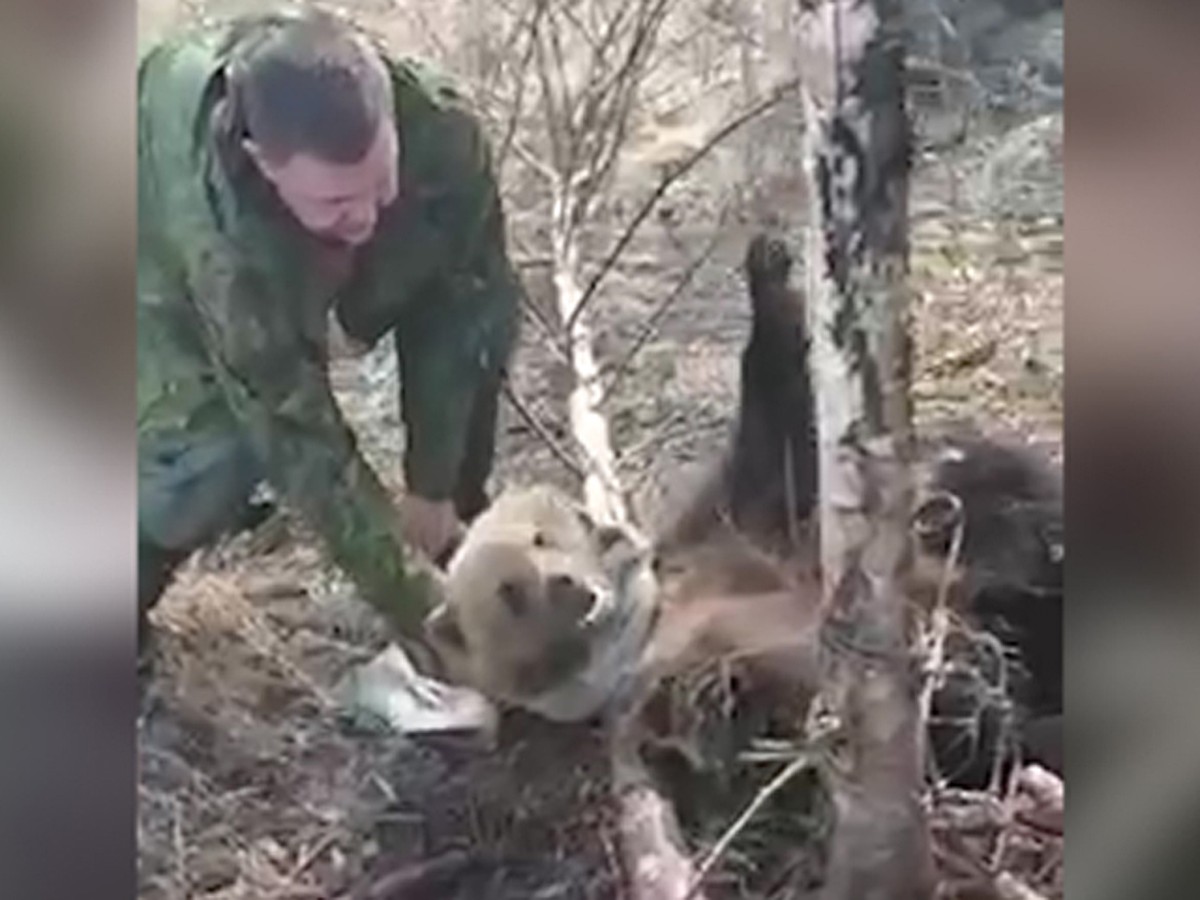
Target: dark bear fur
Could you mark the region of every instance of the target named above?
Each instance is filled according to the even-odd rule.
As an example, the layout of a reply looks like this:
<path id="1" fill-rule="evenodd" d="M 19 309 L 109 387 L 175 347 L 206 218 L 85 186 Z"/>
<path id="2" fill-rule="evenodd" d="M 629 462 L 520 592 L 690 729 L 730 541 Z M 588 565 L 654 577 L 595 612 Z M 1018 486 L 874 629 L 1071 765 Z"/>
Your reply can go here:
<path id="1" fill-rule="evenodd" d="M 808 519 L 817 495 L 817 462 L 813 397 L 807 364 L 808 343 L 803 296 L 787 283 L 793 260 L 784 242 L 762 233 L 750 242 L 743 267 L 753 311 L 750 336 L 741 356 L 739 405 L 731 445 L 680 514 L 658 532 L 659 545 L 665 548 L 697 543 L 726 525 L 763 543 L 774 544 L 792 537 L 794 524 Z"/>
<path id="2" fill-rule="evenodd" d="M 961 740 L 972 732 L 950 722 L 934 725 L 932 743 L 939 770 L 957 786 L 979 788 L 990 781 L 998 740 L 1021 749 L 1025 758 L 1062 772 L 1064 547 L 1062 495 L 1060 480 L 1048 463 L 1026 448 L 972 434 L 944 440 L 928 464 L 931 489 L 956 495 L 963 506 L 963 534 L 960 554 L 962 609 L 969 624 L 983 632 L 985 640 L 963 648 L 955 658 L 967 664 L 935 697 L 934 714 L 951 719 L 970 708 L 978 712 L 979 738 L 972 746 Z M 922 535 L 920 551 L 939 559 L 948 554 L 952 533 L 948 530 Z"/>
<path id="3" fill-rule="evenodd" d="M 1057 472 L 1026 448 L 967 433 L 932 443 L 918 454 L 927 494 L 951 493 L 961 502 L 963 521 L 958 607 L 971 626 L 984 632 L 984 640 L 955 639 L 950 649 L 953 673 L 934 698 L 935 719 L 976 718 L 977 729 L 965 732 L 960 724 L 948 722 L 931 726 L 932 755 L 941 775 L 959 787 L 982 787 L 989 781 L 997 751 L 1022 744 L 1026 757 L 1061 770 L 1063 548 L 1061 488 Z M 808 534 L 818 489 L 817 439 L 803 296 L 787 284 L 792 260 L 783 241 L 760 234 L 751 241 L 744 263 L 753 317 L 750 336 L 742 354 L 739 406 L 732 441 L 700 490 L 657 537 L 663 553 L 702 542 L 718 530 L 728 526 L 770 549 L 795 545 L 796 536 Z M 919 551 L 937 561 L 945 561 L 954 528 L 922 532 Z"/>

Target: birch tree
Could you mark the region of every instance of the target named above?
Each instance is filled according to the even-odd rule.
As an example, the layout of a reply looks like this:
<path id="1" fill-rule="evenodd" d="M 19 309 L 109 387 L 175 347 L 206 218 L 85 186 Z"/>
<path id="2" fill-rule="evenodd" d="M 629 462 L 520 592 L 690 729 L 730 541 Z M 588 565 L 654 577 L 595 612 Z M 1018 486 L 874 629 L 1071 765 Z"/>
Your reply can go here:
<path id="1" fill-rule="evenodd" d="M 830 783 L 836 817 L 823 900 L 894 900 L 932 897 L 933 869 L 920 797 L 921 769 L 920 716 L 906 633 L 903 575 L 909 560 L 911 417 L 909 394 L 910 349 L 906 301 L 909 138 L 903 91 L 903 48 L 899 0 L 802 0 L 798 50 L 805 118 L 806 166 L 811 207 L 807 244 L 809 311 L 820 455 L 820 533 L 826 616 L 823 639 L 826 649 L 823 707 L 842 726 L 847 745 L 846 766 L 831 766 Z"/>

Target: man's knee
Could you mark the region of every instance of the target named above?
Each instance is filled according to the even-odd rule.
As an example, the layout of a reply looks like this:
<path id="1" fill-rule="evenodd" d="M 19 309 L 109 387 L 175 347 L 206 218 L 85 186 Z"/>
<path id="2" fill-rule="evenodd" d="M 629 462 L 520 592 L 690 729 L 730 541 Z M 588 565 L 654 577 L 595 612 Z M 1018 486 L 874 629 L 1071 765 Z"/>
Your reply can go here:
<path id="1" fill-rule="evenodd" d="M 170 440 L 145 441 L 139 448 L 139 534 L 146 543 L 169 551 L 187 552 L 206 544 L 225 531 L 237 527 L 261 474 L 257 459 L 246 441 L 236 434 L 211 436 L 173 436 Z"/>

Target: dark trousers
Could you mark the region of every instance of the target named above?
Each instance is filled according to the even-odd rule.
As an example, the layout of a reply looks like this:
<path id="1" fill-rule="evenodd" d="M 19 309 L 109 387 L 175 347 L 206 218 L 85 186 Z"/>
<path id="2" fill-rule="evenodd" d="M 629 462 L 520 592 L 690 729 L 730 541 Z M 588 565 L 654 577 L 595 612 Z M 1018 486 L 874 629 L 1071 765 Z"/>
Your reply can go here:
<path id="1" fill-rule="evenodd" d="M 235 431 L 197 434 L 176 433 L 139 439 L 138 480 L 138 622 L 139 644 L 145 628 L 145 614 L 154 606 L 169 583 L 176 568 L 196 550 L 216 540 L 221 535 L 255 525 L 265 513 L 251 504 L 251 496 L 264 471 L 249 442 Z"/>

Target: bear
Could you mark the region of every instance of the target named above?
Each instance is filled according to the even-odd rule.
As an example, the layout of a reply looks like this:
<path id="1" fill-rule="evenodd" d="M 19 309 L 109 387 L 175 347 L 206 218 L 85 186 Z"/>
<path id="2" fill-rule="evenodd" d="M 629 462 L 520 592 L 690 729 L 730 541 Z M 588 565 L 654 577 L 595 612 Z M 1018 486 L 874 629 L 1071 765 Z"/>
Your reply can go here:
<path id="1" fill-rule="evenodd" d="M 817 449 L 803 297 L 786 284 L 792 260 L 781 239 L 759 234 L 751 241 L 744 262 L 752 315 L 751 334 L 742 352 L 739 405 L 733 434 L 706 482 L 649 542 L 629 527 L 597 526 L 575 501 L 548 486 L 507 490 L 470 528 L 447 568 L 445 601 L 430 618 L 429 631 L 451 674 L 501 699 L 560 721 L 577 721 L 639 703 L 657 681 L 694 663 L 729 655 L 746 658 L 752 672 L 803 700 L 818 688 L 817 649 L 822 601 L 813 514 L 817 493 Z M 916 463 L 919 499 L 913 520 L 916 561 L 908 593 L 927 608 L 951 564 L 952 609 L 966 625 L 950 640 L 948 676 L 934 694 L 929 740 L 936 775 L 959 787 L 984 787 L 998 755 L 1010 758 L 1019 745 L 1031 759 L 1061 770 L 1062 654 L 1062 501 L 1059 475 L 1028 448 L 966 431 L 920 442 Z M 953 539 L 961 524 L 962 541 L 954 560 Z"/>
<path id="2" fill-rule="evenodd" d="M 781 563 L 744 542 L 720 537 L 664 557 L 632 526 L 597 525 L 575 499 L 545 484 L 507 489 L 471 524 L 440 580 L 441 601 L 425 621 L 429 643 L 439 658 L 441 677 L 476 688 L 494 699 L 559 722 L 581 722 L 637 705 L 660 679 L 719 656 L 742 656 L 771 683 L 811 689 L 816 686 L 816 580 L 803 589 Z M 756 615 L 746 616 L 746 602 L 754 603 Z"/>
<path id="3" fill-rule="evenodd" d="M 545 484 L 507 489 L 471 524 L 449 561 L 440 583 L 441 601 L 426 620 L 426 633 L 448 679 L 471 685 L 495 699 L 536 712 L 554 721 L 576 721 L 597 714 L 632 671 L 653 623 L 657 587 L 647 542 L 631 527 L 598 525 L 575 500 L 556 488 Z"/>

